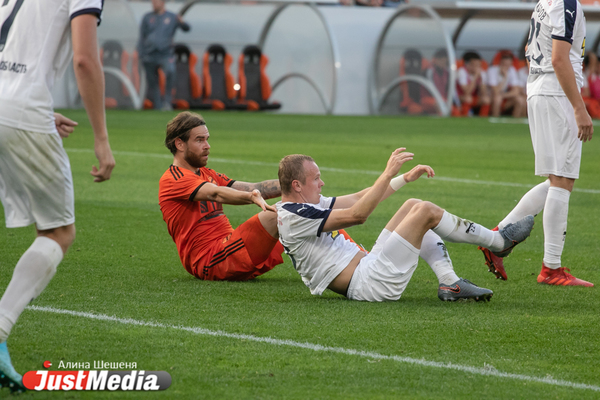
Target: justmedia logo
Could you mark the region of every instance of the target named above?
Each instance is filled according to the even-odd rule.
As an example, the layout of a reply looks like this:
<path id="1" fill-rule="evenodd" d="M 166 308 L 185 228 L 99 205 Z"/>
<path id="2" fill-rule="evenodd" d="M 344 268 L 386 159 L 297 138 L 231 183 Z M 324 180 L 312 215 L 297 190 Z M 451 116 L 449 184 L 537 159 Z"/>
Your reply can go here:
<path id="1" fill-rule="evenodd" d="M 145 371 L 141 370 L 123 371 L 95 370 L 79 370 L 77 371 L 30 371 L 24 374 L 22 381 L 25 387 L 30 390 L 43 391 L 43 390 L 54 391 L 69 391 L 73 390 L 82 391 L 153 391 L 164 390 L 170 387 L 171 383 L 171 378 L 170 374 L 164 371 Z"/>

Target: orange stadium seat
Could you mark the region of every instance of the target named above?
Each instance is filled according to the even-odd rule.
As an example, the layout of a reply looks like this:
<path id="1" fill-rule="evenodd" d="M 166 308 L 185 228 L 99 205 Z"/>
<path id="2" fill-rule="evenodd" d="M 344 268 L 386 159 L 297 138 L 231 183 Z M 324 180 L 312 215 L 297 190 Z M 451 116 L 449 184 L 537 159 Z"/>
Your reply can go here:
<path id="1" fill-rule="evenodd" d="M 173 98 L 174 108 L 178 109 L 201 108 L 206 109 L 211 108 L 211 105 L 202 101 L 202 91 L 201 80 L 196 72 L 195 67 L 198 61 L 198 57 L 184 44 L 177 44 L 175 47 L 175 62 L 176 74 L 175 91 Z"/>
<path id="2" fill-rule="evenodd" d="M 276 102 L 270 104 L 268 100 L 271 94 L 271 86 L 265 71 L 266 66 L 268 63 L 268 58 L 261 52 L 260 48 L 254 45 L 250 45 L 245 47 L 239 58 L 238 65 L 238 79 L 240 86 L 238 93 L 238 103 L 251 111 L 279 109 L 282 105 Z"/>
<path id="3" fill-rule="evenodd" d="M 105 104 L 107 108 L 131 108 L 133 104 L 130 98 L 130 95 L 126 87 L 118 77 L 110 73 L 105 73 Z M 100 58 L 103 66 L 112 67 L 118 69 L 128 77 L 131 77 L 128 70 L 129 54 L 125 51 L 120 43 L 113 40 L 105 42 L 100 50 Z"/>
<path id="4" fill-rule="evenodd" d="M 226 51 L 224 47 L 218 44 L 212 44 L 206 51 L 203 58 L 203 86 L 204 102 L 209 102 L 213 110 L 236 109 L 242 109 L 235 101 L 236 93 L 234 87 L 234 78 L 230 71 L 230 67 L 232 63 L 233 59 Z"/>

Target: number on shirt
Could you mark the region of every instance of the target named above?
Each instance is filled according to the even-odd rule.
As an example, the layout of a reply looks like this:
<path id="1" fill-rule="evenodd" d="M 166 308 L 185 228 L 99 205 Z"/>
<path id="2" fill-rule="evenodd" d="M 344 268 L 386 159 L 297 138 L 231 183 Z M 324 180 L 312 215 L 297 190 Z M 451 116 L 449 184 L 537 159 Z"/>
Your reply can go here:
<path id="1" fill-rule="evenodd" d="M 4 50 L 6 43 L 7 37 L 10 29 L 13 23 L 17 13 L 19 10 L 24 0 L 17 0 L 14 7 L 12 11 L 6 20 L 5 20 L 0 28 L 0 53 Z M 2 7 L 8 5 L 8 0 L 4 0 Z"/>
<path id="2" fill-rule="evenodd" d="M 532 57 L 533 60 L 539 65 L 541 61 L 544 57 L 542 53 L 541 53 L 541 49 L 539 43 L 538 44 L 537 39 L 540 33 L 541 23 L 539 22 L 535 22 L 534 18 L 531 19 L 531 23 L 530 34 L 528 40 L 528 46 L 530 46 L 531 45 L 534 38 L 536 39 L 536 43 L 535 43 L 537 47 L 540 52 L 540 55 L 537 57 Z M 532 54 L 534 53 L 532 49 Z"/>

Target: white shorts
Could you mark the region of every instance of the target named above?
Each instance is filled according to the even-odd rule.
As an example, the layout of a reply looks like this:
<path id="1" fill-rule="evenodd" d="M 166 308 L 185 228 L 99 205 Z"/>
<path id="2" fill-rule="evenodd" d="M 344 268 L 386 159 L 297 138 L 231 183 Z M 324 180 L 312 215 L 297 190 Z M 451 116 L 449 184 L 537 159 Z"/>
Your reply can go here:
<path id="1" fill-rule="evenodd" d="M 535 157 L 535 174 L 546 177 L 551 174 L 556 176 L 577 179 L 579 175 L 582 149 L 582 142 L 577 138 L 578 130 L 573 108 L 566 96 L 547 96 L 537 95 L 528 98 L 528 115 L 531 135 Z"/>
<path id="2" fill-rule="evenodd" d="M 360 261 L 351 279 L 347 292 L 347 297 L 353 300 L 377 302 L 398 300 L 408 284 L 418 264 L 419 251 L 397 233 L 384 230 L 380 235 L 371 252 Z"/>
<path id="3" fill-rule="evenodd" d="M 62 145 L 62 140 L 58 134 L 54 134 L 31 132 L 0 125 L 0 196 L 4 209 L 6 227 L 11 228 L 28 226 L 35 223 L 38 230 L 45 230 L 73 224 L 74 220 L 74 197 L 72 176 L 68 157 Z"/>

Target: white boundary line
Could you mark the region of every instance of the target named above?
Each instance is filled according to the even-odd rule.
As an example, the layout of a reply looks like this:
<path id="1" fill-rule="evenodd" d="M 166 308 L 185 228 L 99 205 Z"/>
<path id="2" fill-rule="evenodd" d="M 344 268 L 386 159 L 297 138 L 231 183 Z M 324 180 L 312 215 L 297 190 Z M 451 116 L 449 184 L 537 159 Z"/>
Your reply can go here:
<path id="1" fill-rule="evenodd" d="M 435 180 L 471 184 L 511 187 L 516 187 L 531 188 L 535 185 L 510 182 L 487 181 L 436 176 L 431 182 L 435 182 Z M 209 157 L 209 162 L 214 163 L 239 164 L 271 167 L 278 168 L 278 163 L 271 163 L 256 161 L 228 159 Z M 352 174 L 362 174 L 379 176 L 383 171 L 376 171 L 353 169 L 345 169 L 325 167 L 319 167 L 321 171 Z M 172 155 L 156 153 L 147 153 L 123 151 L 113 151 L 113 155 L 152 157 L 157 158 L 172 159 Z M 66 152 L 81 153 L 93 153 L 95 150 L 89 149 L 66 148 Z M 574 188 L 573 191 L 578 192 L 596 194 L 600 194 L 600 190 L 592 189 L 588 189 Z"/>
<path id="2" fill-rule="evenodd" d="M 120 318 L 113 316 L 46 307 L 36 306 L 27 306 L 28 310 L 53 313 L 104 321 L 109 321 L 129 325 L 176 330 L 190 332 L 194 334 L 228 338 L 269 344 L 277 346 L 286 346 L 311 350 L 357 356 L 372 359 L 387 360 L 422 366 L 454 370 L 478 375 L 512 379 L 580 389 L 585 389 L 600 392 L 600 386 L 578 383 L 547 377 L 543 378 L 531 376 L 501 372 L 491 366 L 487 365 L 483 368 L 411 358 L 392 355 L 386 355 L 374 352 L 326 346 L 305 342 L 301 342 L 242 334 L 230 333 L 218 330 L 211 330 L 199 327 L 190 327 L 129 319 Z"/>
<path id="3" fill-rule="evenodd" d="M 487 120 L 491 123 L 517 124 L 529 124 L 528 119 L 529 118 L 522 118 L 502 117 L 491 117 Z M 594 126 L 600 126 L 600 121 L 598 120 L 594 120 L 592 121 Z"/>

